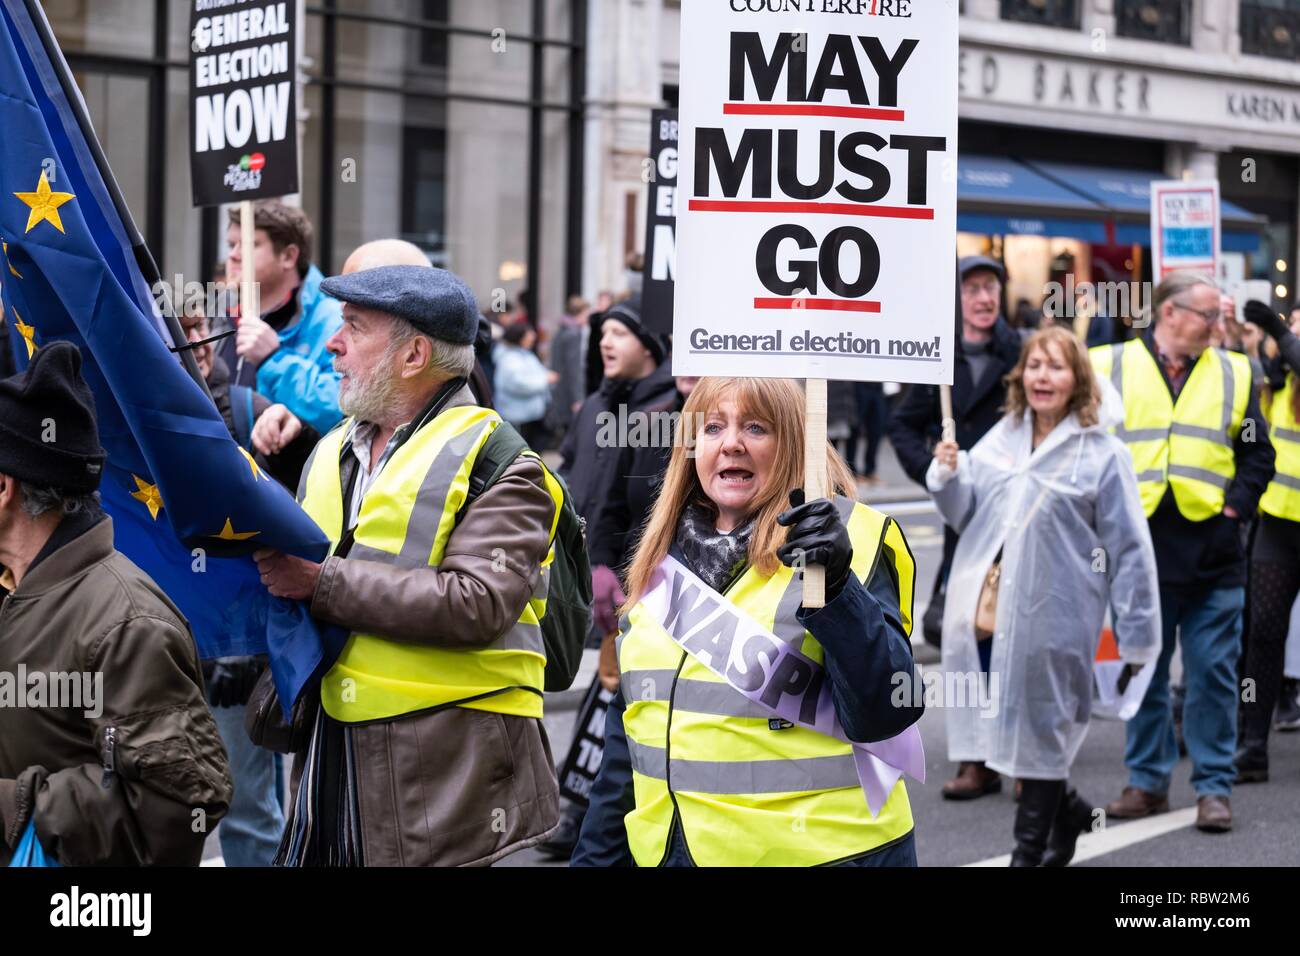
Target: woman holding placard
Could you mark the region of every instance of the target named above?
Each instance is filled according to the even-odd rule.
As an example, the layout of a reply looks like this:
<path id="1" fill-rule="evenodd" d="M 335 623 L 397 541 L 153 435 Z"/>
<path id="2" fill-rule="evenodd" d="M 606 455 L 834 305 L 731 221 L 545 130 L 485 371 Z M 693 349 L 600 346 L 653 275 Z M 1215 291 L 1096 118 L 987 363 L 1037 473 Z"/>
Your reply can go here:
<path id="1" fill-rule="evenodd" d="M 1065 866 L 1072 857 L 1078 836 L 1093 825 L 1094 809 L 1067 785 L 1068 771 L 1087 730 L 1093 691 L 1093 664 L 1108 605 L 1122 661 L 1136 666 L 1156 659 L 1162 643 L 1155 558 L 1131 459 L 1122 441 L 1107 432 L 1100 390 L 1083 346 L 1067 329 L 1053 326 L 1031 335 L 1007 381 L 1006 416 L 967 454 L 950 441 L 937 444 L 926 482 L 945 521 L 960 535 L 949 582 L 942 641 L 945 687 L 976 687 L 979 693 L 945 701 L 950 760 L 983 761 L 992 769 L 1024 781 L 1016 816 L 1013 866 Z"/>
<path id="2" fill-rule="evenodd" d="M 802 390 L 791 380 L 704 378 L 686 401 L 664 482 L 630 567 L 618 649 L 622 692 L 609 707 L 602 765 L 573 861 L 574 865 L 916 865 L 912 818 L 902 772 L 923 780 L 924 760 L 916 726 L 923 707 L 911 654 L 913 562 L 901 530 L 893 520 L 855 501 L 853 476 L 829 444 L 825 453 L 833 499 L 802 500 L 805 401 Z M 826 605 L 819 610 L 800 608 L 804 563 L 825 566 Z"/>

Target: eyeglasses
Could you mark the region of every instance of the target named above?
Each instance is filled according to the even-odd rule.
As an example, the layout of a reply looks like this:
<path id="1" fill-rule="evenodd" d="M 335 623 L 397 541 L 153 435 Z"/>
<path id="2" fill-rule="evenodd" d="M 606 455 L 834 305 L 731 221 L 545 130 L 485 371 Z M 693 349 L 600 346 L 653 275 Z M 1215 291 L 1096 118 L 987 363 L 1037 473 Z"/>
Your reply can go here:
<path id="1" fill-rule="evenodd" d="M 1217 323 L 1222 317 L 1222 313 L 1220 309 L 1206 310 L 1201 310 L 1175 301 L 1170 303 L 1176 307 L 1196 314 L 1208 323 L 1213 324 Z"/>

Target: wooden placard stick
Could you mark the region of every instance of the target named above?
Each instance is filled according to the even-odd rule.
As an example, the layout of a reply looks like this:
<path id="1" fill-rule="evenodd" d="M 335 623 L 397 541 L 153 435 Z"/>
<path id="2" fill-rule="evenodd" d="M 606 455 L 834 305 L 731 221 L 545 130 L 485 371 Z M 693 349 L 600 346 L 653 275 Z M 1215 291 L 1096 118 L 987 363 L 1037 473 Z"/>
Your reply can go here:
<path id="1" fill-rule="evenodd" d="M 245 200 L 240 203 L 241 263 L 240 290 L 239 297 L 241 322 L 247 316 L 260 317 L 259 289 L 255 273 L 255 227 L 253 201 Z M 241 355 L 237 361 L 234 379 L 237 383 L 245 360 Z"/>
<path id="2" fill-rule="evenodd" d="M 804 480 L 805 501 L 810 501 L 828 496 L 827 455 L 827 383 L 825 379 L 806 379 L 806 414 Z M 802 604 L 804 608 L 817 609 L 825 606 L 825 568 L 820 565 L 805 565 L 803 575 L 803 589 Z"/>
<path id="3" fill-rule="evenodd" d="M 956 425 L 953 413 L 951 386 L 940 384 L 940 391 L 942 440 L 946 442 L 956 442 Z"/>

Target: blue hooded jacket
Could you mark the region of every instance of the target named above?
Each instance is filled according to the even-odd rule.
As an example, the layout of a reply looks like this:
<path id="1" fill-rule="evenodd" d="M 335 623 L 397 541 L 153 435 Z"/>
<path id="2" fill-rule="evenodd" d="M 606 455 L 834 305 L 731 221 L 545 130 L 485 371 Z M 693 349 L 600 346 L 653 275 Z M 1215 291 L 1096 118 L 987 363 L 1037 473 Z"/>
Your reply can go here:
<path id="1" fill-rule="evenodd" d="M 300 315 L 298 321 L 279 332 L 281 346 L 258 367 L 255 389 L 271 402 L 283 404 L 295 415 L 323 435 L 343 418 L 338 405 L 339 374 L 333 371 L 333 357 L 326 349 L 325 344 L 342 325 L 342 307 L 340 302 L 322 293 L 319 287 L 324 277 L 316 266 L 312 264 L 299 290 Z"/>

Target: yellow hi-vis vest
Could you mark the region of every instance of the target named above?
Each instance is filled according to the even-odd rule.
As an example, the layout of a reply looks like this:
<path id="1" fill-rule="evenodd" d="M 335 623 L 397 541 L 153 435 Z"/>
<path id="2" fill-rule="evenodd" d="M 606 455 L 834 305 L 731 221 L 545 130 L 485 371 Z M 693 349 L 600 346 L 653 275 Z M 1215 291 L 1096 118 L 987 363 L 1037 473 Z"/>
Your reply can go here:
<path id="1" fill-rule="evenodd" d="M 657 866 L 666 855 L 675 814 L 692 860 L 700 866 L 799 866 L 824 864 L 858 856 L 904 838 L 914 828 L 905 784 L 900 778 L 874 820 L 857 775 L 851 745 L 798 725 L 774 730 L 767 711 L 749 700 L 677 644 L 640 603 L 623 620 L 624 631 L 617 642 L 622 691 L 626 704 L 624 723 L 633 769 L 635 808 L 624 818 L 631 851 L 638 866 Z M 853 546 L 852 571 L 867 582 L 881 559 L 887 561 L 898 586 L 904 628 L 911 633 L 914 561 L 897 523 L 864 505 L 836 497 L 835 504 L 846 521 Z M 824 664 L 824 650 L 794 617 L 802 599 L 802 579 L 784 565 L 764 579 L 751 566 L 726 593 L 726 598 L 783 641 L 798 642 L 801 652 Z"/>
<path id="2" fill-rule="evenodd" d="M 1195 363 L 1175 403 L 1154 357 L 1143 341 L 1134 339 L 1121 344 L 1092 348 L 1089 353 L 1096 374 L 1111 381 L 1124 402 L 1124 422 L 1113 432 L 1125 442 L 1134 461 L 1144 513 L 1149 518 L 1154 514 L 1167 488 L 1171 488 L 1179 512 L 1190 521 L 1203 521 L 1222 512 L 1226 490 L 1236 473 L 1233 444 L 1242 427 L 1252 385 L 1252 371 L 1246 356 L 1213 348 L 1206 348 Z"/>
<path id="3" fill-rule="evenodd" d="M 322 706 L 337 721 L 357 724 L 449 705 L 519 716 L 542 718 L 545 655 L 540 622 L 546 611 L 546 586 L 554 550 L 553 545 L 543 564 L 539 583 L 515 626 L 488 646 L 467 651 L 401 642 L 354 631 L 320 686 Z M 381 562 L 399 568 L 438 567 L 468 490 L 476 457 L 501 420 L 494 411 L 472 406 L 448 408 L 426 424 L 395 451 L 368 488 L 361 503 L 350 558 Z M 354 423 L 348 418 L 320 441 L 307 465 L 302 488 L 302 506 L 337 545 L 345 529 L 340 459 Z M 559 514 L 563 493 L 547 472 L 547 484 Z"/>
<path id="4" fill-rule="evenodd" d="M 1276 452 L 1275 474 L 1260 501 L 1260 510 L 1273 517 L 1300 522 L 1300 425 L 1293 411 L 1292 396 L 1299 386 L 1294 374 L 1287 376 L 1287 385 L 1273 396 L 1270 414 L 1270 436 Z"/>

